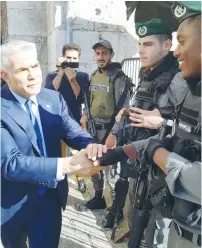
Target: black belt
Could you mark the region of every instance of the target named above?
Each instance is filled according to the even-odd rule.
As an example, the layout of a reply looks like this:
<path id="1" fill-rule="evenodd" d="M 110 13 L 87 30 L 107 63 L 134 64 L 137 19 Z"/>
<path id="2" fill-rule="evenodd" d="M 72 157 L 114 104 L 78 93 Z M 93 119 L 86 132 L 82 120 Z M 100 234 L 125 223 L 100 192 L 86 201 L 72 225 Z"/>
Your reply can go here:
<path id="1" fill-rule="evenodd" d="M 178 225 L 174 222 L 174 226 L 176 231 L 179 236 L 184 238 L 190 241 L 191 242 L 193 242 L 193 238 L 194 234 L 192 232 L 188 231 L 180 226 Z M 201 235 L 197 235 L 198 237 L 196 241 L 197 245 L 200 246 L 201 246 Z"/>
<path id="2" fill-rule="evenodd" d="M 101 130 L 101 129 L 105 130 L 108 129 L 109 123 L 95 123 L 96 130 Z"/>

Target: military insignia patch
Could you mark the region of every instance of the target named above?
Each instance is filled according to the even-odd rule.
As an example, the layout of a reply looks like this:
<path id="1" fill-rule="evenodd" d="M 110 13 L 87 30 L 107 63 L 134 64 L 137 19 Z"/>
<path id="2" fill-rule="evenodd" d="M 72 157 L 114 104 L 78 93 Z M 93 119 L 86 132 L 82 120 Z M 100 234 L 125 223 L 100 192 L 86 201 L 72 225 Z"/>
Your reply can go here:
<path id="1" fill-rule="evenodd" d="M 138 29 L 138 34 L 141 36 L 145 35 L 147 32 L 147 27 L 145 26 L 143 26 Z"/>
<path id="2" fill-rule="evenodd" d="M 105 111 L 105 105 L 104 104 L 100 104 L 98 107 L 98 111 L 101 112 Z"/>
<path id="3" fill-rule="evenodd" d="M 186 7 L 180 6 L 182 5 L 177 5 L 174 11 L 175 16 L 178 18 L 182 17 L 186 12 Z"/>

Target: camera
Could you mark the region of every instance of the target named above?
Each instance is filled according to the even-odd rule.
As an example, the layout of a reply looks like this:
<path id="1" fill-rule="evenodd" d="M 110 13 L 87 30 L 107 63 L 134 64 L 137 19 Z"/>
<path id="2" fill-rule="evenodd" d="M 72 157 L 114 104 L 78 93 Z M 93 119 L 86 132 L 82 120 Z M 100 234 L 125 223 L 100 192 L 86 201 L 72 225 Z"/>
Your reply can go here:
<path id="1" fill-rule="evenodd" d="M 73 68 L 74 69 L 79 67 L 79 63 L 77 62 L 73 62 L 63 61 L 61 64 L 61 66 L 56 66 L 58 67 L 62 67 L 63 69 L 68 68 L 66 67 Z"/>

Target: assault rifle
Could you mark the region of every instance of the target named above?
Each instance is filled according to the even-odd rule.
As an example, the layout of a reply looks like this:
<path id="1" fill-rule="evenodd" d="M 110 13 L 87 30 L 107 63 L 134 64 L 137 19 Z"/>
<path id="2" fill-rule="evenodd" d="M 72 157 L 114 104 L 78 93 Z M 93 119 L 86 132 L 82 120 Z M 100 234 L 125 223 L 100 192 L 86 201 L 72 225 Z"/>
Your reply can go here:
<path id="1" fill-rule="evenodd" d="M 136 178 L 136 182 L 134 196 L 134 205 L 133 226 L 128 245 L 128 248 L 139 248 L 142 236 L 145 229 L 147 227 L 150 216 L 150 211 L 153 207 L 151 200 L 151 192 L 153 189 L 163 185 L 164 183 L 164 178 L 157 181 L 151 190 L 152 179 L 151 170 L 151 165 L 142 164 L 141 163 L 139 167 L 135 166 L 127 168 L 127 164 L 125 163 L 126 157 L 122 161 L 121 166 L 123 166 L 121 170 L 122 172 L 118 181 L 115 189 L 117 196 L 114 204 L 115 220 L 111 238 L 114 240 L 117 225 L 117 221 L 118 215 L 120 211 L 124 206 L 128 190 L 128 179 L 126 178 L 133 176 L 131 177 Z M 102 158 L 99 158 L 100 164 L 103 166 L 114 164 L 120 161 L 120 157 L 118 156 L 119 152 L 114 152 L 110 149 L 107 153 L 103 154 Z M 172 121 L 168 121 L 170 122 L 165 123 L 162 128 L 160 134 L 161 139 L 165 138 L 167 127 L 170 127 Z M 118 147 L 113 150 L 120 149 L 120 147 Z M 130 170 L 133 170 L 133 172 L 129 173 Z"/>
<path id="2" fill-rule="evenodd" d="M 94 139 L 96 143 L 97 139 L 97 137 L 95 123 L 90 113 L 89 107 L 88 100 L 86 92 L 84 92 L 84 98 L 85 106 L 87 114 L 87 118 L 88 120 L 86 126 L 87 126 L 87 130 L 91 135 Z"/>
<path id="3" fill-rule="evenodd" d="M 119 216 L 125 205 L 127 195 L 129 187 L 129 182 L 128 177 L 136 178 L 137 176 L 136 170 L 135 172 L 133 164 L 130 164 L 127 162 L 128 158 L 123 159 L 125 160 L 120 161 L 120 169 L 119 178 L 116 183 L 114 189 L 115 193 L 115 197 L 111 206 L 110 211 L 107 215 L 104 222 L 103 223 L 104 226 L 108 227 L 109 224 L 110 228 L 112 225 L 112 230 L 111 239 L 114 243 L 115 241 L 115 236 L 119 220 Z M 129 124 L 129 120 L 127 116 L 125 118 L 125 124 L 123 129 L 119 130 L 117 137 L 117 146 L 123 146 L 130 137 L 132 135 L 133 131 L 134 128 Z"/>

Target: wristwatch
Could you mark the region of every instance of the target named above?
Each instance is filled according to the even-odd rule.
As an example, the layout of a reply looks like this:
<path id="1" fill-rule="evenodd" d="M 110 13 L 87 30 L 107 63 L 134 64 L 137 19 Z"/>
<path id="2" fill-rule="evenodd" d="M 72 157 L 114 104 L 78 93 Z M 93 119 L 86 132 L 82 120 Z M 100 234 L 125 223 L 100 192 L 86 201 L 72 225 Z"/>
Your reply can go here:
<path id="1" fill-rule="evenodd" d="M 117 131 L 115 130 L 111 130 L 111 134 L 116 136 L 117 135 Z"/>

